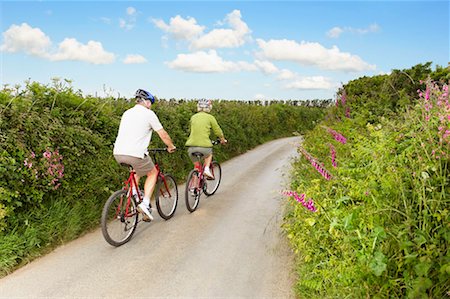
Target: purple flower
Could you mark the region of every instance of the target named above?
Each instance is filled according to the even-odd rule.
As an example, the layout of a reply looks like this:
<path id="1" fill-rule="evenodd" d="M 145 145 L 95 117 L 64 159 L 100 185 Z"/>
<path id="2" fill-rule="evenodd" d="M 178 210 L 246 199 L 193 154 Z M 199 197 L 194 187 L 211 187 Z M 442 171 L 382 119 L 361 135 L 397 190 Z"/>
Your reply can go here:
<path id="1" fill-rule="evenodd" d="M 344 107 L 346 103 L 346 93 L 344 89 L 343 92 L 341 96 L 341 102 Z"/>
<path id="2" fill-rule="evenodd" d="M 327 128 L 328 132 L 334 137 L 334 139 L 343 144 L 345 144 L 347 141 L 345 137 L 341 134 L 330 128 Z"/>
<path id="3" fill-rule="evenodd" d="M 337 167 L 336 156 L 336 152 L 334 146 L 331 144 L 329 144 L 330 148 L 332 162 L 332 166 L 336 168 Z"/>
<path id="4" fill-rule="evenodd" d="M 287 196 L 293 196 L 296 200 L 297 202 L 301 203 L 304 207 L 313 212 L 316 212 L 317 210 L 312 199 L 310 198 L 309 197 L 308 202 L 305 202 L 305 197 L 307 196 L 303 193 L 300 195 L 297 194 L 299 193 L 292 191 L 284 191 L 281 193 Z"/>
<path id="5" fill-rule="evenodd" d="M 326 180 L 330 180 L 332 177 L 330 173 L 317 162 L 315 158 L 314 158 L 307 152 L 302 147 L 301 151 L 302 153 L 305 157 L 311 164 Z"/>
<path id="6" fill-rule="evenodd" d="M 43 154 L 43 156 L 48 159 L 51 157 L 51 152 L 47 150 L 47 152 L 46 150 Z"/>

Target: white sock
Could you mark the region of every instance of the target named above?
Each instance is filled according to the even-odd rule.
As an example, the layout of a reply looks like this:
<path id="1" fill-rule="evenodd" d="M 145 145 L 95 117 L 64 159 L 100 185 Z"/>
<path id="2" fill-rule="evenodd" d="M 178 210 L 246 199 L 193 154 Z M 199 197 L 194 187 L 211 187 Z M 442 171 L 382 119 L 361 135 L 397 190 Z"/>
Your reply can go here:
<path id="1" fill-rule="evenodd" d="M 150 205 L 150 199 L 148 197 L 144 197 L 143 200 L 143 204 L 147 207 L 151 206 Z"/>
<path id="2" fill-rule="evenodd" d="M 132 195 L 137 195 L 137 191 L 135 186 L 133 186 L 132 189 Z"/>

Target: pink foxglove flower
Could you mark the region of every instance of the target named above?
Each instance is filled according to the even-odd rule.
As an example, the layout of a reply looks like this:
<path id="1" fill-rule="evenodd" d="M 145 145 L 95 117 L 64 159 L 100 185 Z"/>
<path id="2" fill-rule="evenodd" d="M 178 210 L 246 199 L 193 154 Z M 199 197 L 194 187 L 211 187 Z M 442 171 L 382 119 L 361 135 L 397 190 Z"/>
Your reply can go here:
<path id="1" fill-rule="evenodd" d="M 326 180 L 330 180 L 332 177 L 332 175 L 313 157 L 307 152 L 302 147 L 301 150 L 302 153 L 305 157 L 311 164 Z"/>
<path id="2" fill-rule="evenodd" d="M 336 168 L 337 167 L 336 156 L 336 151 L 333 145 L 331 144 L 329 144 L 330 148 L 331 158 L 332 162 L 332 166 Z"/>
<path id="3" fill-rule="evenodd" d="M 310 197 L 307 202 L 305 200 L 306 196 L 304 193 L 300 195 L 296 192 L 292 191 L 284 191 L 281 193 L 287 196 L 292 196 L 300 203 L 306 208 L 312 212 L 316 212 L 317 210 L 312 199 Z"/>
<path id="4" fill-rule="evenodd" d="M 324 126 L 324 128 L 326 128 L 329 133 L 333 136 L 335 140 L 343 144 L 345 144 L 347 141 L 347 139 L 341 134 L 330 128 Z"/>

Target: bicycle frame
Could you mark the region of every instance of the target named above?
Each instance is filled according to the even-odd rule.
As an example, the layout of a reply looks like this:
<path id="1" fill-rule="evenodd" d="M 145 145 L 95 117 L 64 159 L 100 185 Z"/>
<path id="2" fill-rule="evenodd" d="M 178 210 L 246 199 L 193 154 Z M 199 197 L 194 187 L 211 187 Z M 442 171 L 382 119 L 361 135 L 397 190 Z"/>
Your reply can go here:
<path id="1" fill-rule="evenodd" d="M 198 165 L 197 163 L 194 167 L 198 172 L 199 173 L 198 180 L 196 188 L 199 190 L 202 190 L 205 182 L 204 172 L 205 168 L 205 164 L 204 166 L 201 160 L 201 157 L 197 156 L 199 158 Z M 210 168 L 212 174 L 214 177 L 214 169 L 212 168 Z M 213 161 L 213 156 L 212 159 Z"/>
<path id="2" fill-rule="evenodd" d="M 202 161 L 202 156 L 195 156 L 198 158 L 198 162 L 194 164 L 196 165 L 194 167 L 199 173 L 199 178 L 198 182 L 197 187 L 199 190 L 202 190 L 204 183 L 204 172 L 205 166 Z M 211 142 L 213 143 L 211 144 L 216 145 L 220 143 L 220 139 L 216 139 L 217 140 Z M 214 169 L 212 168 L 210 168 L 212 174 L 214 177 Z M 214 157 L 214 156 L 212 156 L 211 159 L 212 162 Z"/>
<path id="3" fill-rule="evenodd" d="M 129 172 L 128 178 L 124 181 L 121 189 L 115 192 L 109 197 L 104 206 L 102 212 L 102 233 L 106 241 L 113 246 L 121 246 L 130 240 L 135 231 L 137 224 L 142 221 L 146 221 L 145 216 L 139 217 L 139 214 L 145 212 L 140 209 L 138 205 L 143 203 L 144 195 L 140 192 L 138 177 L 136 172 L 131 166 L 126 163 L 120 163 L 124 166 L 128 166 Z M 154 197 L 157 211 L 161 217 L 166 220 L 170 219 L 174 214 L 177 206 L 178 198 L 178 190 L 175 179 L 169 174 L 164 174 L 160 165 L 158 164 L 155 156 L 157 152 L 167 151 L 167 149 L 153 149 L 148 151 L 154 155 L 155 168 L 151 174 L 156 176 L 156 187 Z"/>
<path id="4" fill-rule="evenodd" d="M 130 200 L 132 200 L 132 189 L 134 186 L 136 190 L 140 190 L 135 178 L 136 172 L 133 168 L 129 167 L 130 171 L 130 174 L 128 178 L 124 183 L 124 190 L 128 190 L 127 195 L 127 202 L 125 212 L 125 216 L 130 216 L 129 212 Z M 166 151 L 166 149 L 152 149 L 151 152 L 155 167 L 157 171 L 157 180 L 161 180 L 164 184 L 164 188 L 159 189 L 161 195 L 165 196 L 166 194 L 170 197 L 172 197 L 170 190 L 164 175 L 157 161 L 156 154 L 158 152 Z M 138 202 L 141 202 L 143 199 L 140 192 L 137 192 Z M 120 203 L 122 204 L 122 200 Z"/>
<path id="5" fill-rule="evenodd" d="M 164 196 L 166 192 L 166 190 L 170 198 L 172 196 L 170 192 L 170 190 L 167 184 L 167 182 L 163 173 L 157 161 L 156 156 L 156 152 L 161 151 L 165 151 L 165 149 L 154 149 L 152 153 L 152 155 L 155 167 L 157 171 L 158 175 L 157 174 L 158 179 L 162 180 L 163 183 L 164 181 L 165 190 L 161 189 L 160 192 L 163 196 Z"/>
<path id="6" fill-rule="evenodd" d="M 129 214 L 130 200 L 132 200 L 132 187 L 135 186 L 137 191 L 138 190 L 135 175 L 136 172 L 130 167 L 130 174 L 128 178 L 124 183 L 124 190 L 128 190 L 127 195 L 127 202 L 124 216 L 127 217 L 132 216 L 132 214 Z M 120 212 L 120 208 L 122 205 L 122 200 L 124 199 L 121 199 L 120 204 L 117 208 L 116 217 Z M 140 192 L 136 192 L 140 202 L 142 199 Z"/>

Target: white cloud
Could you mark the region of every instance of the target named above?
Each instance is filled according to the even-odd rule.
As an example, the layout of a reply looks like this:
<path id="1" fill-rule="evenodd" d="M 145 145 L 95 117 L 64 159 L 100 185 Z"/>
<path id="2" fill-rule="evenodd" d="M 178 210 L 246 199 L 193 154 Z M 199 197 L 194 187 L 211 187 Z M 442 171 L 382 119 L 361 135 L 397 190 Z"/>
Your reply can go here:
<path id="1" fill-rule="evenodd" d="M 100 42 L 90 41 L 86 44 L 82 44 L 73 38 L 67 38 L 59 44 L 58 51 L 54 54 L 50 55 L 50 60 L 55 61 L 68 60 L 83 61 L 88 62 L 94 64 L 109 64 L 115 61 L 115 55 L 111 53 L 106 52 Z"/>
<path id="2" fill-rule="evenodd" d="M 381 29 L 379 25 L 375 23 L 366 28 L 361 28 L 345 27 L 343 28 L 339 27 L 335 27 L 330 30 L 327 32 L 327 36 L 331 38 L 339 38 L 342 33 L 346 32 L 350 32 L 350 33 L 362 35 L 370 33 L 374 33 L 380 31 Z"/>
<path id="3" fill-rule="evenodd" d="M 145 63 L 147 62 L 146 58 L 140 55 L 130 54 L 131 55 L 127 55 L 123 62 L 125 64 L 138 64 Z"/>
<path id="4" fill-rule="evenodd" d="M 291 82 L 285 84 L 284 87 L 288 89 L 314 90 L 325 89 L 331 89 L 335 87 L 334 84 L 332 84 L 328 78 L 321 76 L 313 76 L 311 77 L 305 77 L 299 78 Z"/>
<path id="5" fill-rule="evenodd" d="M 47 56 L 47 52 L 51 46 L 51 41 L 49 37 L 43 32 L 38 28 L 34 28 L 30 27 L 27 23 L 23 23 L 20 25 L 11 25 L 10 28 L 3 33 L 4 41 L 0 48 L 1 51 L 9 52 L 13 53 L 20 52 L 24 52 L 31 55 L 43 57 Z"/>
<path id="6" fill-rule="evenodd" d="M 173 38 L 178 39 L 191 40 L 202 34 L 205 27 L 198 25 L 195 19 L 190 17 L 187 19 L 182 18 L 182 17 L 178 15 L 172 18 L 171 17 L 169 24 L 166 24 L 162 19 L 156 19 L 152 20 L 157 27 L 165 32 L 170 34 Z"/>
<path id="7" fill-rule="evenodd" d="M 264 73 L 267 74 L 271 74 L 278 73 L 279 71 L 277 67 L 272 63 L 268 61 L 255 60 L 254 64 Z"/>
<path id="8" fill-rule="evenodd" d="M 367 28 L 355 28 L 349 27 L 349 29 L 348 29 L 350 32 L 363 35 L 363 34 L 374 33 L 380 31 L 381 29 L 378 24 L 372 24 Z"/>
<path id="9" fill-rule="evenodd" d="M 194 18 L 190 17 L 186 19 L 178 15 L 170 19 L 169 24 L 160 19 L 153 19 L 152 21 L 156 27 L 167 33 L 173 38 L 179 40 L 187 40 L 191 45 L 191 49 L 197 50 L 223 48 L 235 48 L 243 45 L 248 40 L 250 40 L 250 35 L 251 31 L 245 22 L 242 21 L 241 11 L 237 10 L 234 10 L 228 14 L 223 22 L 220 22 L 220 25 L 226 25 L 230 27 L 230 29 L 221 28 L 212 30 L 206 34 L 204 33 L 205 27 L 198 24 Z"/>
<path id="10" fill-rule="evenodd" d="M 244 70 L 249 71 L 255 71 L 256 67 L 249 63 L 242 61 L 237 62 L 227 61 L 223 60 L 217 53 L 215 50 L 210 50 L 207 52 L 203 51 L 199 51 L 194 53 L 188 54 L 178 54 L 175 60 L 168 63 L 169 68 L 177 69 L 189 72 L 214 73 L 219 73 Z"/>
<path id="11" fill-rule="evenodd" d="M 327 32 L 327 36 L 329 36 L 331 38 L 337 38 L 345 31 L 339 27 L 335 27 L 333 28 Z"/>
<path id="12" fill-rule="evenodd" d="M 216 48 L 233 48 L 241 46 L 250 38 L 251 31 L 244 21 L 243 23 L 241 14 L 239 10 L 235 10 L 226 16 L 225 22 L 232 28 L 230 29 L 215 29 L 193 41 L 191 46 L 195 49 Z"/>
<path id="13" fill-rule="evenodd" d="M 126 19 L 120 18 L 119 21 L 119 27 L 125 29 L 125 30 L 129 30 L 133 29 L 136 23 L 137 19 L 137 12 L 135 8 L 133 7 L 127 7 L 126 11 L 126 15 L 127 15 Z"/>
<path id="14" fill-rule="evenodd" d="M 137 12 L 135 8 L 133 7 L 129 7 L 126 9 L 127 15 L 131 16 L 136 15 Z"/>
<path id="15" fill-rule="evenodd" d="M 344 71 L 351 72 L 371 70 L 376 69 L 376 66 L 364 62 L 359 56 L 348 53 L 342 52 L 335 46 L 330 49 L 325 48 L 321 44 L 313 42 L 305 42 L 297 43 L 296 41 L 283 39 L 284 40 L 273 40 L 265 41 L 261 39 L 257 39 L 257 43 L 262 51 L 258 55 L 266 59 L 290 61 L 296 62 L 305 66 L 316 66 L 323 70 Z"/>
<path id="16" fill-rule="evenodd" d="M 289 70 L 285 69 L 282 69 L 279 73 L 277 77 L 277 79 L 282 80 L 289 80 L 294 79 L 297 75 L 293 72 Z"/>
<path id="17" fill-rule="evenodd" d="M 100 42 L 90 41 L 86 44 L 82 44 L 73 38 L 67 38 L 59 44 L 58 49 L 51 51 L 52 43 L 49 37 L 38 28 L 32 28 L 28 24 L 24 23 L 20 25 L 12 25 L 8 30 L 3 33 L 5 43 L 0 46 L 1 51 L 14 53 L 23 52 L 27 54 L 47 59 L 52 61 L 73 60 L 83 61 L 95 64 L 106 64 L 114 62 L 115 58 L 115 54 L 106 52 Z"/>

